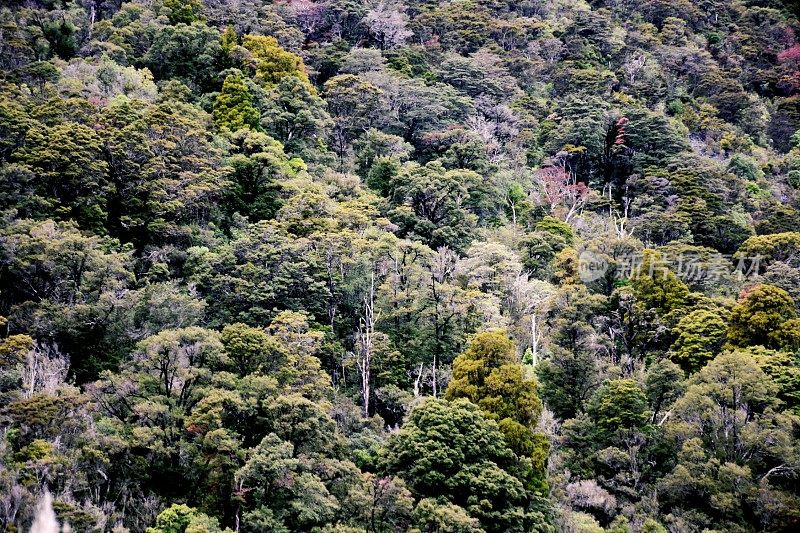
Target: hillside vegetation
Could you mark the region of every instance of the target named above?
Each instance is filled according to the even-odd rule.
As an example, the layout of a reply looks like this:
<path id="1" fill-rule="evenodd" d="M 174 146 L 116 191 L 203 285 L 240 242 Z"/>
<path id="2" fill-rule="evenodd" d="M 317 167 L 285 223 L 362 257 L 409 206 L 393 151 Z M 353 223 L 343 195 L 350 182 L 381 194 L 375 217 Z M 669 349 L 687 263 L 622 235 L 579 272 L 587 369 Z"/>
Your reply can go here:
<path id="1" fill-rule="evenodd" d="M 156 533 L 667 533 L 796 532 L 800 529 L 800 30 L 798 5 L 774 0 L 0 0 L 0 532 L 28 532 L 43 499 L 73 532 Z"/>

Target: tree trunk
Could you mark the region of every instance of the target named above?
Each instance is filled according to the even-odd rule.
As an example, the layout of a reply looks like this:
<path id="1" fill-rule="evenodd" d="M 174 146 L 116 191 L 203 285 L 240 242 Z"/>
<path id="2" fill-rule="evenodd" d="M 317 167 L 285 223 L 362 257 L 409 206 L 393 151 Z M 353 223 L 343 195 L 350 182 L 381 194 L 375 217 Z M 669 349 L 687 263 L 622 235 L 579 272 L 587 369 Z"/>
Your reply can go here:
<path id="1" fill-rule="evenodd" d="M 358 347 L 357 362 L 361 378 L 361 386 L 363 402 L 363 410 L 365 418 L 369 416 L 369 403 L 371 392 L 371 365 L 373 353 L 373 346 L 375 329 L 374 300 L 374 271 L 371 272 L 370 285 L 366 295 L 364 297 L 364 315 L 360 322 L 358 336 Z"/>

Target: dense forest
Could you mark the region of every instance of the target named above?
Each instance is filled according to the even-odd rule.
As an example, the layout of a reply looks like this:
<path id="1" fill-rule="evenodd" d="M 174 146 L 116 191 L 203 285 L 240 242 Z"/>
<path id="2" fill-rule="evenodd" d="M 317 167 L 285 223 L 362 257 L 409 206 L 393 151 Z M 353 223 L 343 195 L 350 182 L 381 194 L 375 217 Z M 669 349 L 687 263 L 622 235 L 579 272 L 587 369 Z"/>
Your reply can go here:
<path id="1" fill-rule="evenodd" d="M 0 0 L 0 532 L 48 531 L 40 516 L 54 516 L 72 532 L 157 533 L 535 533 L 797 532 L 800 526 L 800 10 L 796 4 L 773 0 Z"/>

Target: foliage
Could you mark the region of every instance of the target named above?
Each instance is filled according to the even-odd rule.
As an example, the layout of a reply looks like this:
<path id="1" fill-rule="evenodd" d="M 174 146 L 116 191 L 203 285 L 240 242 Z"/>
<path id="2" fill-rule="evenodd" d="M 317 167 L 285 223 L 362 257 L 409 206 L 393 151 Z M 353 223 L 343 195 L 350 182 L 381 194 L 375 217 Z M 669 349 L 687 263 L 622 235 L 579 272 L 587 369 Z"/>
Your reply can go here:
<path id="1" fill-rule="evenodd" d="M 410 491 L 418 498 L 442 498 L 476 519 L 486 531 L 507 531 L 522 530 L 524 519 L 524 501 L 526 496 L 522 480 L 516 477 L 515 455 L 505 444 L 497 424 L 484 418 L 477 407 L 462 399 L 451 403 L 430 399 L 413 410 L 408 421 L 398 435 L 394 436 L 388 444 L 384 460 L 386 470 L 409 480 Z"/>
<path id="2" fill-rule="evenodd" d="M 671 357 L 683 367 L 688 373 L 694 373 L 704 366 L 706 362 L 712 359 L 720 352 L 725 340 L 727 325 L 718 314 L 708 310 L 701 309 L 692 312 L 682 318 L 676 325 L 673 332 L 677 337 L 671 348 L 672 352 Z"/>
<path id="3" fill-rule="evenodd" d="M 256 128 L 259 123 L 260 115 L 258 111 L 253 105 L 253 98 L 240 75 L 230 74 L 225 79 L 221 91 L 214 104 L 213 113 L 216 123 L 221 127 L 226 127 L 232 131 L 236 131 L 245 127 Z"/>
<path id="4" fill-rule="evenodd" d="M 746 294 L 731 311 L 731 320 L 727 335 L 729 343 L 734 346 L 770 345 L 770 335 L 774 332 L 786 321 L 796 317 L 795 303 L 786 291 L 777 287 L 765 284 L 756 286 Z"/>
<path id="5" fill-rule="evenodd" d="M 535 470 L 530 474 L 541 479 L 544 475 L 544 458 L 547 454 L 547 448 L 542 435 L 534 433 L 542 408 L 541 401 L 538 397 L 536 382 L 526 376 L 525 368 L 517 362 L 515 350 L 504 331 L 495 331 L 477 334 L 470 342 L 466 350 L 453 361 L 453 374 L 445 394 L 446 399 L 465 398 L 479 406 L 487 417 L 496 420 L 508 446 L 519 456 L 532 458 Z"/>
<path id="6" fill-rule="evenodd" d="M 188 532 L 348 532 L 795 531 L 800 523 L 797 448 L 800 406 L 800 27 L 789 3 L 772 0 L 521 2 L 485 1 L 28 0 L 0 5 L 0 531 L 31 531 L 40 501 L 50 494 L 55 518 L 71 531 Z"/>

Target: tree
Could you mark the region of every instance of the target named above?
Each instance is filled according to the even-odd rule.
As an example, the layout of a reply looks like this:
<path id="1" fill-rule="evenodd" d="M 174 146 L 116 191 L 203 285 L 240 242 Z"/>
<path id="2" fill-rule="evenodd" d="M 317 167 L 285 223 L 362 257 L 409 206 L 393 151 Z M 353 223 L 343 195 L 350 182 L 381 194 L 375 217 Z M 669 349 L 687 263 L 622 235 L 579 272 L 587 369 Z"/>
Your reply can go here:
<path id="1" fill-rule="evenodd" d="M 456 505 L 449 503 L 442 504 L 433 498 L 424 498 L 414 508 L 414 522 L 420 531 L 435 531 L 443 533 L 480 533 L 484 531 L 481 527 L 478 519 L 470 516 L 464 509 Z"/>
<path id="2" fill-rule="evenodd" d="M 386 134 L 372 127 L 355 143 L 356 155 L 358 162 L 358 170 L 360 175 L 367 178 L 367 185 L 383 194 L 388 193 L 388 178 L 375 179 L 379 176 L 384 175 L 399 166 L 397 163 L 408 159 L 413 147 L 398 136 Z M 373 174 L 372 167 L 377 163 L 378 167 Z M 379 166 L 384 166 L 387 170 L 382 170 Z M 373 177 L 369 178 L 372 173 Z"/>
<path id="3" fill-rule="evenodd" d="M 16 98 L 11 100 L 8 96 L 4 94 L 0 102 L 0 116 L 2 119 L 2 126 L 0 126 L 0 160 L 4 161 L 8 161 L 16 150 L 22 147 L 27 131 L 33 124 Z"/>
<path id="4" fill-rule="evenodd" d="M 294 75 L 288 75 L 281 78 L 277 85 L 272 89 L 262 114 L 262 125 L 267 132 L 283 143 L 287 153 L 315 158 L 315 149 L 323 144 L 333 123 L 325 108 L 325 103 L 309 85 Z"/>
<path id="5" fill-rule="evenodd" d="M 707 362 L 715 357 L 720 352 L 725 341 L 728 327 L 719 314 L 712 311 L 700 309 L 692 312 L 682 318 L 674 328 L 673 334 L 677 336 L 671 347 L 671 358 L 681 365 L 686 372 L 693 373 L 701 369 Z"/>
<path id="6" fill-rule="evenodd" d="M 284 199 L 287 195 L 284 188 L 292 180 L 303 174 L 306 165 L 296 158 L 289 159 L 280 143 L 262 132 L 244 130 L 234 133 L 231 137 L 230 157 L 226 161 L 226 166 L 229 171 L 230 186 L 225 190 L 224 199 L 228 214 L 238 213 L 253 222 L 273 219 L 284 204 Z"/>
<path id="7" fill-rule="evenodd" d="M 596 426 L 601 442 L 608 442 L 612 434 L 619 431 L 643 428 L 650 420 L 647 398 L 643 389 L 635 380 L 627 379 L 609 380 L 599 387 L 588 403 L 586 413 Z"/>
<path id="8" fill-rule="evenodd" d="M 244 531 L 276 531 L 307 530 L 333 521 L 340 508 L 337 485 L 345 483 L 345 491 L 357 475 L 353 464 L 336 460 L 325 447 L 331 444 L 334 428 L 333 421 L 307 400 L 301 400 L 304 409 L 296 414 L 301 416 L 295 420 L 307 428 L 322 431 L 321 440 L 313 443 L 306 441 L 307 448 L 299 446 L 300 442 L 291 440 L 304 432 L 292 430 L 291 425 L 284 425 L 285 420 L 275 425 L 290 434 L 281 436 L 269 432 L 254 449 L 248 460 L 236 473 L 236 489 L 244 495 L 243 504 L 242 526 Z M 327 426 L 317 426 L 318 420 L 304 418 L 302 414 L 308 414 L 308 408 L 315 411 L 314 416 L 322 416 Z M 315 466 L 324 466 L 330 469 L 330 475 L 322 476 Z M 279 398 L 279 402 L 296 404 L 299 399 Z"/>
<path id="9" fill-rule="evenodd" d="M 536 382 L 525 375 L 525 370 L 517 361 L 514 347 L 504 331 L 491 331 L 476 334 L 469 343 L 466 350 L 453 361 L 453 376 L 444 395 L 447 400 L 466 398 L 481 408 L 487 418 L 496 420 L 508 446 L 521 457 L 530 457 L 533 461 L 532 478 L 538 478 L 539 486 L 543 485 L 545 460 L 548 446 L 544 436 L 534 432 L 543 407 L 538 396 Z"/>
<path id="10" fill-rule="evenodd" d="M 685 283 L 678 278 L 665 262 L 664 256 L 658 252 L 646 249 L 643 254 L 641 264 L 634 265 L 630 278 L 634 296 L 636 297 L 636 305 L 641 311 L 653 310 L 659 314 L 663 315 L 684 306 L 689 295 L 689 290 Z"/>
<path id="11" fill-rule="evenodd" d="M 782 479 L 789 473 L 784 469 L 789 455 L 796 453 L 790 429 L 791 419 L 778 412 L 777 386 L 763 373 L 750 353 L 730 352 L 718 356 L 692 378 L 685 396 L 674 405 L 671 418 L 666 427 L 668 434 L 677 441 L 680 448 L 677 465 L 658 485 L 668 509 L 687 508 L 700 512 L 699 519 L 713 519 L 720 523 L 744 524 L 753 519 L 747 517 L 751 504 L 765 511 L 759 512 L 759 518 L 777 526 L 796 520 L 796 514 L 788 508 L 781 509 L 770 501 L 795 501 L 796 496 L 785 491 Z"/>
<path id="12" fill-rule="evenodd" d="M 176 79 L 185 83 L 194 90 L 208 90 L 217 85 L 215 78 L 221 64 L 223 54 L 220 42 L 220 34 L 215 28 L 211 28 L 202 23 L 196 21 L 190 24 L 180 22 L 176 24 L 157 28 L 152 38 L 152 44 L 141 59 L 141 64 L 150 70 L 156 80 Z"/>
<path id="13" fill-rule="evenodd" d="M 567 285 L 555 294 L 550 310 L 546 318 L 550 332 L 549 353 L 537 366 L 536 371 L 541 387 L 542 398 L 550 409 L 560 418 L 565 419 L 574 417 L 576 413 L 583 410 L 583 404 L 599 384 L 599 370 L 600 362 L 596 351 L 598 347 L 593 341 L 598 333 L 591 324 L 597 307 L 602 305 L 606 298 L 590 293 L 584 285 Z"/>
<path id="14" fill-rule="evenodd" d="M 218 126 L 234 131 L 247 127 L 254 129 L 259 128 L 260 114 L 253 104 L 253 98 L 240 74 L 229 74 L 225 79 L 220 93 L 216 98 L 213 108 L 213 116 Z"/>
<path id="15" fill-rule="evenodd" d="M 85 125 L 66 122 L 49 127 L 42 124 L 27 131 L 25 148 L 17 152 L 16 159 L 27 165 L 36 176 L 36 194 L 46 202 L 51 216 L 61 218 L 73 218 L 84 226 L 101 232 L 107 216 L 107 203 L 111 192 L 108 176 L 109 167 L 103 156 L 103 142 L 97 132 Z"/>
<path id="16" fill-rule="evenodd" d="M 305 237 L 290 236 L 284 229 L 265 220 L 236 230 L 232 241 L 214 248 L 201 247 L 191 248 L 187 260 L 187 276 L 196 284 L 206 299 L 217 303 L 216 309 L 212 309 L 214 320 L 223 323 L 238 321 L 252 325 L 261 325 L 275 317 L 282 310 L 303 310 L 323 318 L 326 286 L 322 258 L 313 252 L 312 241 Z"/>
<path id="17" fill-rule="evenodd" d="M 324 83 L 324 95 L 329 111 L 334 118 L 333 139 L 334 149 L 342 160 L 349 149 L 349 144 L 372 126 L 378 123 L 381 119 L 379 114 L 381 110 L 383 91 L 371 83 L 359 77 L 348 74 L 333 77 Z"/>
<path id="18" fill-rule="evenodd" d="M 116 240 L 83 234 L 73 222 L 18 220 L 8 225 L 0 235 L 0 260 L 5 266 L 0 273 L 0 280 L 8 289 L 0 297 L 3 312 L 11 317 L 16 327 L 32 333 L 45 344 L 57 345 L 71 357 L 71 374 L 81 383 L 96 376 L 99 370 L 115 365 L 118 354 L 107 343 L 106 331 L 108 314 L 102 302 L 113 294 L 126 291 L 132 284 L 133 278 L 130 249 L 122 248 Z"/>
<path id="19" fill-rule="evenodd" d="M 371 269 L 369 286 L 365 293 L 364 298 L 363 313 L 360 319 L 356 339 L 356 360 L 361 379 L 361 391 L 364 416 L 368 418 L 370 411 L 370 403 L 372 380 L 372 368 L 375 349 L 376 323 L 378 319 L 375 313 L 375 272 Z"/>
<path id="20" fill-rule="evenodd" d="M 536 395 L 536 384 L 533 380 L 524 381 L 520 368 L 519 381 L 515 386 L 513 378 L 518 366 L 514 346 L 504 331 L 493 331 L 477 334 L 469 343 L 466 350 L 453 361 L 453 377 L 444 396 L 448 399 L 466 398 L 483 409 L 487 416 L 496 420 L 510 418 L 520 422 L 529 428 L 534 427 L 541 413 L 541 405 Z"/>
<path id="21" fill-rule="evenodd" d="M 380 44 L 381 48 L 394 48 L 403 45 L 407 38 L 413 35 L 413 32 L 407 29 L 408 18 L 402 10 L 402 6 L 385 2 L 380 2 L 377 6 L 370 10 L 364 18 L 364 22 L 368 25 L 370 33 L 376 38 Z"/>
<path id="22" fill-rule="evenodd" d="M 567 222 L 579 213 L 588 198 L 590 192 L 586 184 L 577 181 L 576 176 L 561 166 L 550 166 L 541 169 L 536 173 L 537 185 L 539 189 L 538 193 L 541 200 L 548 208 L 552 216 L 562 218 Z"/>
<path id="23" fill-rule="evenodd" d="M 173 25 L 181 23 L 190 24 L 200 18 L 203 7 L 202 0 L 164 0 L 164 6 L 170 9 L 169 17 L 170 21 Z"/>
<path id="24" fill-rule="evenodd" d="M 669 410 L 673 403 L 683 395 L 686 387 L 685 374 L 678 365 L 668 359 L 660 359 L 649 366 L 645 380 L 645 391 L 647 395 L 650 409 L 652 413 L 651 423 L 662 424 L 670 414 Z"/>
<path id="25" fill-rule="evenodd" d="M 140 69 L 130 66 L 122 66 L 109 57 L 104 55 L 99 60 L 73 59 L 62 70 L 58 85 L 59 91 L 63 94 L 73 96 L 80 96 L 94 102 L 105 104 L 113 97 L 123 95 L 133 99 L 151 102 L 156 99 L 158 90 L 149 71 L 145 69 Z"/>
<path id="26" fill-rule="evenodd" d="M 423 166 L 413 163 L 405 164 L 398 176 L 393 181 L 390 198 L 395 207 L 390 214 L 393 220 L 400 225 L 402 234 L 419 237 L 433 249 L 445 246 L 458 250 L 463 250 L 469 241 L 471 234 L 470 228 L 476 224 L 476 214 L 485 196 L 480 183 L 480 176 L 475 172 L 464 170 L 445 170 L 440 162 L 434 161 Z"/>
<path id="27" fill-rule="evenodd" d="M 385 471 L 403 477 L 415 498 L 439 498 L 464 510 L 467 515 L 478 520 L 485 532 L 522 530 L 524 522 L 524 503 L 526 496 L 523 482 L 518 476 L 515 455 L 506 445 L 496 423 L 483 417 L 479 408 L 465 400 L 449 402 L 429 398 L 412 411 L 409 419 L 399 433 L 390 439 L 383 457 Z"/>
<path id="28" fill-rule="evenodd" d="M 219 200 L 228 181 L 222 167 L 222 153 L 218 146 L 214 145 L 208 131 L 211 121 L 210 116 L 192 105 L 175 101 L 163 102 L 144 107 L 122 100 L 106 109 L 107 120 L 116 126 L 108 130 L 107 149 L 110 155 L 110 170 L 115 188 L 108 224 L 112 233 L 127 241 L 132 241 L 140 248 L 148 244 L 179 241 L 188 238 L 194 227 L 203 226 L 219 217 Z"/>
<path id="29" fill-rule="evenodd" d="M 268 374 L 278 371 L 285 363 L 287 355 L 278 342 L 261 329 L 255 328 L 239 323 L 225 325 L 221 333 L 220 339 L 231 362 L 233 367 L 240 376 L 244 376 L 257 372 Z"/>
<path id="30" fill-rule="evenodd" d="M 727 334 L 728 344 L 741 347 L 757 345 L 766 346 L 771 345 L 770 334 L 777 330 L 785 321 L 796 317 L 795 303 L 786 291 L 771 285 L 762 284 L 756 286 L 749 291 L 745 293 L 731 312 L 730 324 Z"/>
<path id="31" fill-rule="evenodd" d="M 785 262 L 800 253 L 800 233 L 796 232 L 785 232 L 775 234 L 754 236 L 747 239 L 739 248 L 734 256 L 734 259 L 745 261 L 758 261 L 757 265 L 760 271 L 762 271 L 769 267 L 773 262 Z"/>
<path id="32" fill-rule="evenodd" d="M 252 54 L 252 62 L 245 65 L 254 72 L 256 80 L 268 86 L 273 86 L 279 83 L 285 76 L 293 76 L 308 86 L 313 94 L 314 90 L 309 81 L 305 66 L 300 57 L 283 49 L 274 37 L 258 35 L 245 35 L 242 41 L 242 46 Z"/>
<path id="33" fill-rule="evenodd" d="M 204 514 L 195 509 L 182 504 L 175 504 L 159 513 L 154 527 L 147 528 L 146 533 L 221 533 L 222 531 L 219 526 L 217 520 Z M 231 531 L 227 529 L 224 531 Z"/>
<path id="34" fill-rule="evenodd" d="M 792 353 L 767 349 L 760 347 L 754 347 L 746 349 L 737 349 L 737 351 L 751 355 L 761 369 L 778 387 L 778 397 L 786 408 L 797 414 L 800 403 L 800 366 L 798 362 L 796 352 Z"/>

